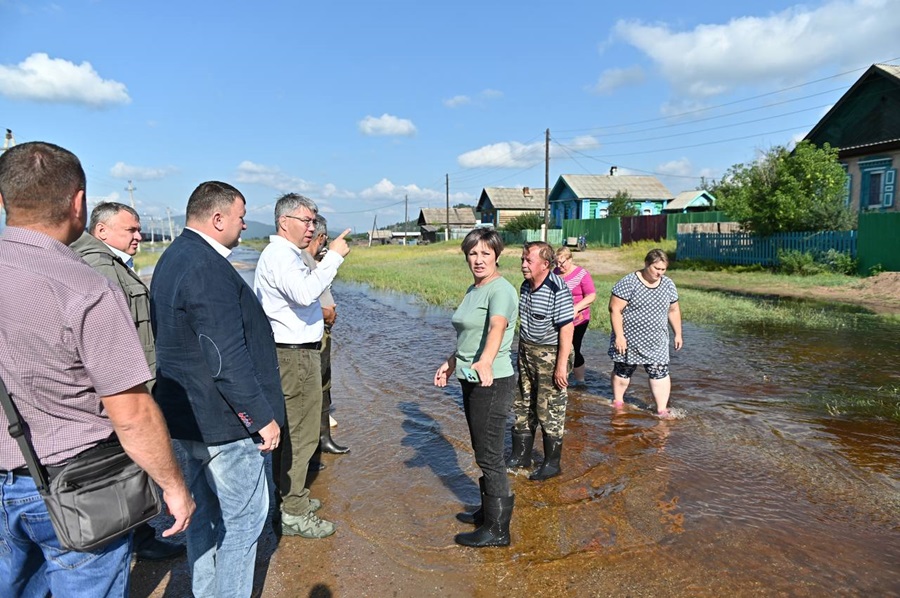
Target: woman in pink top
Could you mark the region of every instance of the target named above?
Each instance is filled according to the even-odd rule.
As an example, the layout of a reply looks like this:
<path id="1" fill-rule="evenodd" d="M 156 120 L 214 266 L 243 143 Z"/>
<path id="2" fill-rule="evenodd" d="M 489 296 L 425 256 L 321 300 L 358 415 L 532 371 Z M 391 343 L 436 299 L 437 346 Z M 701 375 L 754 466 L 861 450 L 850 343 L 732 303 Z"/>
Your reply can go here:
<path id="1" fill-rule="evenodd" d="M 573 297 L 575 315 L 574 324 L 573 348 L 575 353 L 573 374 L 575 379 L 574 386 L 585 385 L 585 361 L 581 351 L 582 340 L 589 325 L 590 315 L 590 306 L 596 298 L 595 288 L 590 274 L 583 268 L 575 265 L 572 260 L 572 254 L 568 247 L 562 246 L 556 251 L 557 265 L 555 272 L 563 278 L 571 292 Z"/>

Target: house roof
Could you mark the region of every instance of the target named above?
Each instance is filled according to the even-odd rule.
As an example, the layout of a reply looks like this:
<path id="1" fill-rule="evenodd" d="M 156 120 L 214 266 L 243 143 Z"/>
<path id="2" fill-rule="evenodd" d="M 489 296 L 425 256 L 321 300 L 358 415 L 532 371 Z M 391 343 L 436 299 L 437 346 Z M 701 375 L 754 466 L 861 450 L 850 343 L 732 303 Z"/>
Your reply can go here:
<path id="1" fill-rule="evenodd" d="M 696 200 L 701 199 L 703 203 L 697 205 L 713 205 L 715 201 L 714 197 L 705 190 L 691 190 L 679 193 L 674 199 L 667 203 L 664 209 L 667 211 L 677 210 L 681 210 L 686 208 L 693 204 Z"/>
<path id="2" fill-rule="evenodd" d="M 545 204 L 545 189 L 529 187 L 486 187 L 482 190 L 477 207 L 478 212 L 484 211 L 484 207 L 488 202 L 493 209 L 497 209 L 533 211 L 543 211 Z"/>
<path id="3" fill-rule="evenodd" d="M 449 223 L 451 227 L 455 226 L 460 227 L 474 227 L 476 223 L 475 210 L 469 206 L 465 208 L 449 208 Z M 446 208 L 421 208 L 418 220 L 418 226 L 429 225 L 443 226 L 447 225 L 448 215 Z"/>
<path id="4" fill-rule="evenodd" d="M 673 199 L 673 195 L 659 180 L 652 176 L 642 175 L 578 175 L 569 174 L 561 175 L 554 189 L 561 184 L 567 186 L 578 198 L 603 199 L 613 199 L 619 191 L 627 192 L 630 197 L 636 200 L 667 201 Z M 558 194 L 551 192 L 551 199 Z"/>
<path id="5" fill-rule="evenodd" d="M 803 139 L 820 146 L 827 142 L 833 147 L 843 150 L 859 149 L 893 141 L 900 137 L 900 66 L 884 64 L 873 64 L 843 95 Z"/>
<path id="6" fill-rule="evenodd" d="M 392 239 L 392 231 L 388 230 L 377 230 L 373 231 L 369 230 L 368 233 L 370 239 Z"/>

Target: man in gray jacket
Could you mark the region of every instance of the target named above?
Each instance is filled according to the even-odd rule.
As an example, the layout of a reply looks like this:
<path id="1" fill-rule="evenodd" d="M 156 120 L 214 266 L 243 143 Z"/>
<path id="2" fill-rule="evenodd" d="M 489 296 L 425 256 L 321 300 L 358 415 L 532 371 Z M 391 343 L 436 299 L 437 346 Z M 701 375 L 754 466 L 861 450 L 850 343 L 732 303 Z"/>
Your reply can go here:
<path id="1" fill-rule="evenodd" d="M 152 375 L 156 375 L 156 358 L 154 340 L 151 326 L 149 290 L 133 269 L 133 259 L 141 239 L 141 225 L 138 213 L 128 205 L 112 202 L 105 202 L 96 206 L 91 214 L 88 231 L 69 246 L 95 270 L 105 276 L 120 287 L 123 291 Z M 135 529 L 134 545 L 137 558 L 145 560 L 162 560 L 172 558 L 184 552 L 184 546 L 155 539 L 155 529 L 147 523 Z M 145 383 L 152 394 L 155 378 Z"/>

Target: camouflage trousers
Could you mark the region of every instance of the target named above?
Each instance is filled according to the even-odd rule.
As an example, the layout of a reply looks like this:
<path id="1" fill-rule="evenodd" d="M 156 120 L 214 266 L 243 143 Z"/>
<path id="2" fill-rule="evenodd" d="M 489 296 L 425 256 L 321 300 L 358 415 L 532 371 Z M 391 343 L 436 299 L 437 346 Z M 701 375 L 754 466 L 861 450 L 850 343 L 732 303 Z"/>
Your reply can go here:
<path id="1" fill-rule="evenodd" d="M 564 432 L 565 416 L 567 401 L 567 390 L 558 388 L 554 381 L 558 349 L 556 345 L 538 345 L 520 341 L 518 351 L 519 393 L 513 403 L 513 411 L 515 418 L 513 429 L 516 433 L 534 432 L 539 423 L 545 436 L 561 438 Z M 567 373 L 572 372 L 574 356 L 570 353 L 567 366 Z"/>

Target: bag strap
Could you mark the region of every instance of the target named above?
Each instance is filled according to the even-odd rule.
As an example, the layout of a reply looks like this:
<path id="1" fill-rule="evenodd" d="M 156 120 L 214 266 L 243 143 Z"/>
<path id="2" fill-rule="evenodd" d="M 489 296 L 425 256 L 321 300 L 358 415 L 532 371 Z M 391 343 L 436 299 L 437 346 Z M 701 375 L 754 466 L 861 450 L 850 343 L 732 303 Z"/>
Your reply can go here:
<path id="1" fill-rule="evenodd" d="M 25 459 L 29 471 L 40 493 L 45 494 L 49 489 L 49 482 L 46 468 L 41 464 L 30 440 L 28 424 L 24 422 L 10 396 L 3 380 L 0 377 L 0 399 L 9 422 L 8 431 L 11 437 L 15 439 Z"/>

